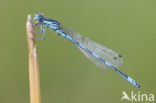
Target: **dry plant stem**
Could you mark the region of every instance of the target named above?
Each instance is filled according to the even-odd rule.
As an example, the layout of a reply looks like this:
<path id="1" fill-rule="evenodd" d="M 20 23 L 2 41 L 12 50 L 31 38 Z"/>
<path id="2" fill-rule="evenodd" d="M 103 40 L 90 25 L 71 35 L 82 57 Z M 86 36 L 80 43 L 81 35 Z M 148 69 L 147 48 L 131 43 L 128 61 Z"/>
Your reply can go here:
<path id="1" fill-rule="evenodd" d="M 35 30 L 31 17 L 31 15 L 28 15 L 27 21 L 26 23 L 27 39 L 28 43 L 29 55 L 29 75 L 30 91 L 30 103 L 41 103 L 40 91 L 40 87 L 39 72 L 39 65 L 36 52 L 36 44 L 35 39 L 32 39 L 36 37 L 35 36 L 34 32 L 30 32 Z"/>

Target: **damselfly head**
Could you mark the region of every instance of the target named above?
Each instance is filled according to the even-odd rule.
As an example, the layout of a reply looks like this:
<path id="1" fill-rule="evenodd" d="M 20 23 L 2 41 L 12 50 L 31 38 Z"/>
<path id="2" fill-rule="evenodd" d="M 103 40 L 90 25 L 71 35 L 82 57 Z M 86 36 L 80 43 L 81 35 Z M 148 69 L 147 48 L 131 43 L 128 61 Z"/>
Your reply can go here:
<path id="1" fill-rule="evenodd" d="M 34 20 L 40 21 L 44 18 L 43 15 L 39 14 L 37 14 L 34 16 Z"/>

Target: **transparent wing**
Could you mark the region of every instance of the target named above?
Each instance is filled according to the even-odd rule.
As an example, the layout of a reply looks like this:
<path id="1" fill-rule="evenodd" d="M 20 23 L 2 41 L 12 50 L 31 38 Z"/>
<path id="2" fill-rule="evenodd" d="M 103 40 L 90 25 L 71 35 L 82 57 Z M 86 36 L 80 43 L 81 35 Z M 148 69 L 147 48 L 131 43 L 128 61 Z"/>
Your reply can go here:
<path id="1" fill-rule="evenodd" d="M 108 67 L 100 61 L 87 52 L 81 48 L 79 46 L 78 49 L 80 49 L 81 52 L 90 60 L 92 60 L 90 61 L 94 63 L 92 64 L 94 64 L 101 68 L 105 70 L 107 69 L 111 69 Z"/>
<path id="2" fill-rule="evenodd" d="M 106 61 L 110 63 L 113 66 L 117 68 L 121 66 L 123 64 L 123 60 L 121 56 L 122 55 L 120 55 L 114 51 L 98 43 L 96 43 L 96 42 L 85 37 L 72 30 L 71 28 L 61 25 L 61 30 L 62 30 L 70 36 L 75 40 L 82 44 L 88 49 L 96 54 L 102 58 Z M 102 62 L 95 58 L 87 52 L 79 47 L 78 48 L 83 54 L 95 64 L 100 67 L 105 68 L 106 68 L 105 64 L 102 63 Z"/>

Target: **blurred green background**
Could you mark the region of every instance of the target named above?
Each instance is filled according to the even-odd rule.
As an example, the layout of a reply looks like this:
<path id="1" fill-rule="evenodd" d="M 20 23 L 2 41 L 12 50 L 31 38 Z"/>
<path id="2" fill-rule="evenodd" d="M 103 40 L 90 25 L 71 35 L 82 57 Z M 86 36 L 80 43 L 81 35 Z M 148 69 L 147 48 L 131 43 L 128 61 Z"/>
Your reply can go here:
<path id="1" fill-rule="evenodd" d="M 32 14 L 33 17 L 35 13 L 40 13 L 57 20 L 63 24 L 69 26 L 81 34 L 106 46 L 123 55 L 124 65 L 118 69 L 133 78 L 140 83 L 141 87 L 140 90 L 134 87 L 116 73 L 111 70 L 103 71 L 105 70 L 100 69 L 91 63 L 73 44 L 57 35 L 56 33 L 46 28 L 46 40 L 37 40 L 37 51 L 39 59 L 42 103 L 121 103 L 122 91 L 125 91 L 129 96 L 131 91 L 149 94 L 156 94 L 156 45 L 156 1 L 154 0 L 32 0 L 5 0 L 0 3 L 1 22 L 0 29 L 0 72 L 0 103 L 29 103 L 29 89 L 28 66 L 28 52 L 26 36 L 25 24 L 28 14 Z M 124 100 L 125 103 L 130 101 Z"/>

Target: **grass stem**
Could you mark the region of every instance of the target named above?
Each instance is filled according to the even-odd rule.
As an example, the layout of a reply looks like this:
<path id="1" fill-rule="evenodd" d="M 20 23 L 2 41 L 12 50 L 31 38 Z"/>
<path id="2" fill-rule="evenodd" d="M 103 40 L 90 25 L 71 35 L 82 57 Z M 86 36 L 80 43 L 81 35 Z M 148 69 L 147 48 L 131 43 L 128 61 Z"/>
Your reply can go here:
<path id="1" fill-rule="evenodd" d="M 32 21 L 31 16 L 32 15 L 28 15 L 28 17 L 26 23 L 27 39 L 28 43 L 29 55 L 29 81 L 30 85 L 29 83 L 30 87 L 30 103 L 41 103 L 40 88 L 39 70 L 39 65 L 37 57 L 36 48 L 36 43 L 35 39 L 32 38 L 35 38 L 35 33 L 30 31 L 35 31 L 35 28 Z"/>

